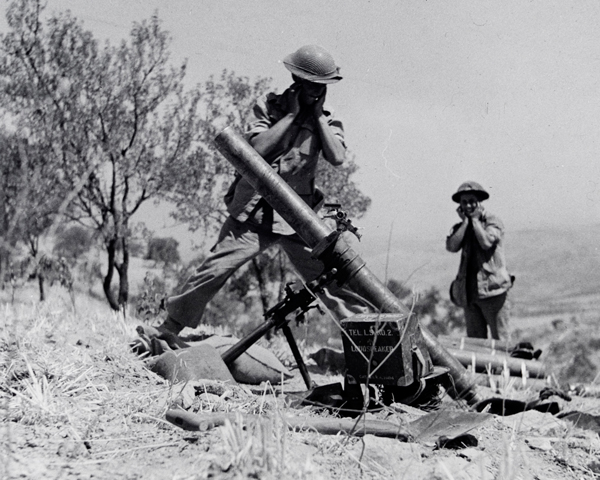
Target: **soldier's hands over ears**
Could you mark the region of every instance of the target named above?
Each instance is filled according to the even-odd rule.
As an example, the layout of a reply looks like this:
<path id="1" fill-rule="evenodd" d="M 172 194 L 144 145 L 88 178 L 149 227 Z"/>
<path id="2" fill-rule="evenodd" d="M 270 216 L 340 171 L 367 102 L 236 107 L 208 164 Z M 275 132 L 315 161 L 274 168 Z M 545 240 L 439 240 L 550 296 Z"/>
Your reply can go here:
<path id="1" fill-rule="evenodd" d="M 319 118 L 323 113 L 323 107 L 325 100 L 326 95 L 326 91 L 324 91 L 322 95 L 317 99 L 313 105 L 313 114 L 315 118 Z"/>

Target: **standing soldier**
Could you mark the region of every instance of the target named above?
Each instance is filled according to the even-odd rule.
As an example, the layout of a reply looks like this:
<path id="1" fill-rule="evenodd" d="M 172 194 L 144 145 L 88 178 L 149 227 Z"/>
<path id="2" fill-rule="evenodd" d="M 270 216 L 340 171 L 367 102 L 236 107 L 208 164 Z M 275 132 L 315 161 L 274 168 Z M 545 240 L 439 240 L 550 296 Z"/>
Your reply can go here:
<path id="1" fill-rule="evenodd" d="M 509 275 L 506 266 L 503 243 L 504 229 L 502 221 L 496 216 L 486 211 L 480 203 L 489 198 L 489 194 L 477 182 L 469 181 L 460 185 L 452 200 L 459 204 L 457 211 L 461 221 L 453 226 L 446 240 L 446 249 L 451 252 L 461 251 L 461 259 L 457 277 L 451 284 L 450 295 L 452 302 L 464 309 L 467 333 L 467 337 L 488 338 L 488 329 L 492 338 L 508 340 L 509 305 L 507 299 L 507 293 L 513 283 L 514 278 Z"/>
<path id="2" fill-rule="evenodd" d="M 307 45 L 287 56 L 282 63 L 292 74 L 293 84 L 281 94 L 271 93 L 258 100 L 253 110 L 253 115 L 246 132 L 246 138 L 256 150 L 308 205 L 317 210 L 323 201 L 323 194 L 314 186 L 318 162 L 321 157 L 334 166 L 340 166 L 345 160 L 346 148 L 342 124 L 325 103 L 328 84 L 336 83 L 342 79 L 332 56 L 324 49 L 315 45 Z M 168 316 L 157 330 L 177 334 L 185 327 L 196 328 L 199 324 L 206 306 L 233 273 L 248 261 L 266 249 L 277 244 L 285 251 L 296 270 L 307 282 L 315 279 L 322 273 L 323 265 L 311 257 L 311 251 L 293 230 L 244 178 L 237 174 L 225 197 L 226 207 L 230 215 L 223 225 L 217 242 L 204 262 L 189 279 L 180 293 L 167 299 L 166 305 Z M 330 285 L 319 297 L 338 320 L 365 311 L 356 295 L 336 285 Z"/>

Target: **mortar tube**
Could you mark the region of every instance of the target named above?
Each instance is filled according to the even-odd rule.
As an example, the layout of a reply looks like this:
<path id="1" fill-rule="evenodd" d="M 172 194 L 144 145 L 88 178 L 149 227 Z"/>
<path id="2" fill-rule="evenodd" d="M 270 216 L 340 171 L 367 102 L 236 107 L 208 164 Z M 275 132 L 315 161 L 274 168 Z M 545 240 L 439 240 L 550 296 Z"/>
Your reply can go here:
<path id="1" fill-rule="evenodd" d="M 215 139 L 216 146 L 223 155 L 254 188 L 260 196 L 266 200 L 312 249 L 327 241 L 328 236 L 334 233 L 322 220 L 248 143 L 244 138 L 231 127 L 227 127 Z M 349 262 L 353 264 L 362 264 L 360 268 L 355 268 L 344 284 L 378 308 L 381 313 L 399 313 L 409 316 L 410 312 L 364 264 L 360 258 L 340 236 L 333 246 L 334 253 L 341 258 L 336 263 L 341 266 Z M 463 399 L 472 406 L 481 400 L 476 390 L 476 386 L 468 376 L 467 371 L 460 362 L 449 353 L 426 327 L 421 326 L 422 334 L 434 364 L 448 368 L 455 386 L 448 391 L 456 399 Z"/>

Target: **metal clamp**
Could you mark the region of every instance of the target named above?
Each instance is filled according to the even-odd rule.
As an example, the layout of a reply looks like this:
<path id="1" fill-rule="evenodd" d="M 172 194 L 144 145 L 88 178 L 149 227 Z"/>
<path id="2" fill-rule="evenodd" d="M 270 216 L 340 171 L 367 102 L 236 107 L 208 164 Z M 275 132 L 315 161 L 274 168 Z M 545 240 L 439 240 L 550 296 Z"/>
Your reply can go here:
<path id="1" fill-rule="evenodd" d="M 323 219 L 334 219 L 336 222 L 336 227 L 337 231 L 341 233 L 345 231 L 348 231 L 356 236 L 359 242 L 361 238 L 361 234 L 357 233 L 359 228 L 353 225 L 352 221 L 348 217 L 347 213 L 341 209 L 341 204 L 337 203 L 328 203 L 324 204 L 324 208 L 328 208 L 328 215 L 323 216 Z"/>

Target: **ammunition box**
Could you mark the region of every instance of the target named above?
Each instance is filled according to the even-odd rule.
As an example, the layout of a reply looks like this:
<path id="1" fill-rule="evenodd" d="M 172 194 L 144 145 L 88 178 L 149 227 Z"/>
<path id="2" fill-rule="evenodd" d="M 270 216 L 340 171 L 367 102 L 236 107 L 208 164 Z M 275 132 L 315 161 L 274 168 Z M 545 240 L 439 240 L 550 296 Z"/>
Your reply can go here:
<path id="1" fill-rule="evenodd" d="M 415 318 L 408 322 L 407 316 L 402 314 L 360 314 L 348 318 L 340 322 L 344 330 L 342 333 L 347 372 L 357 383 L 366 383 L 384 385 L 392 385 L 402 387 L 410 385 L 433 370 L 433 366 L 418 323 Z"/>

